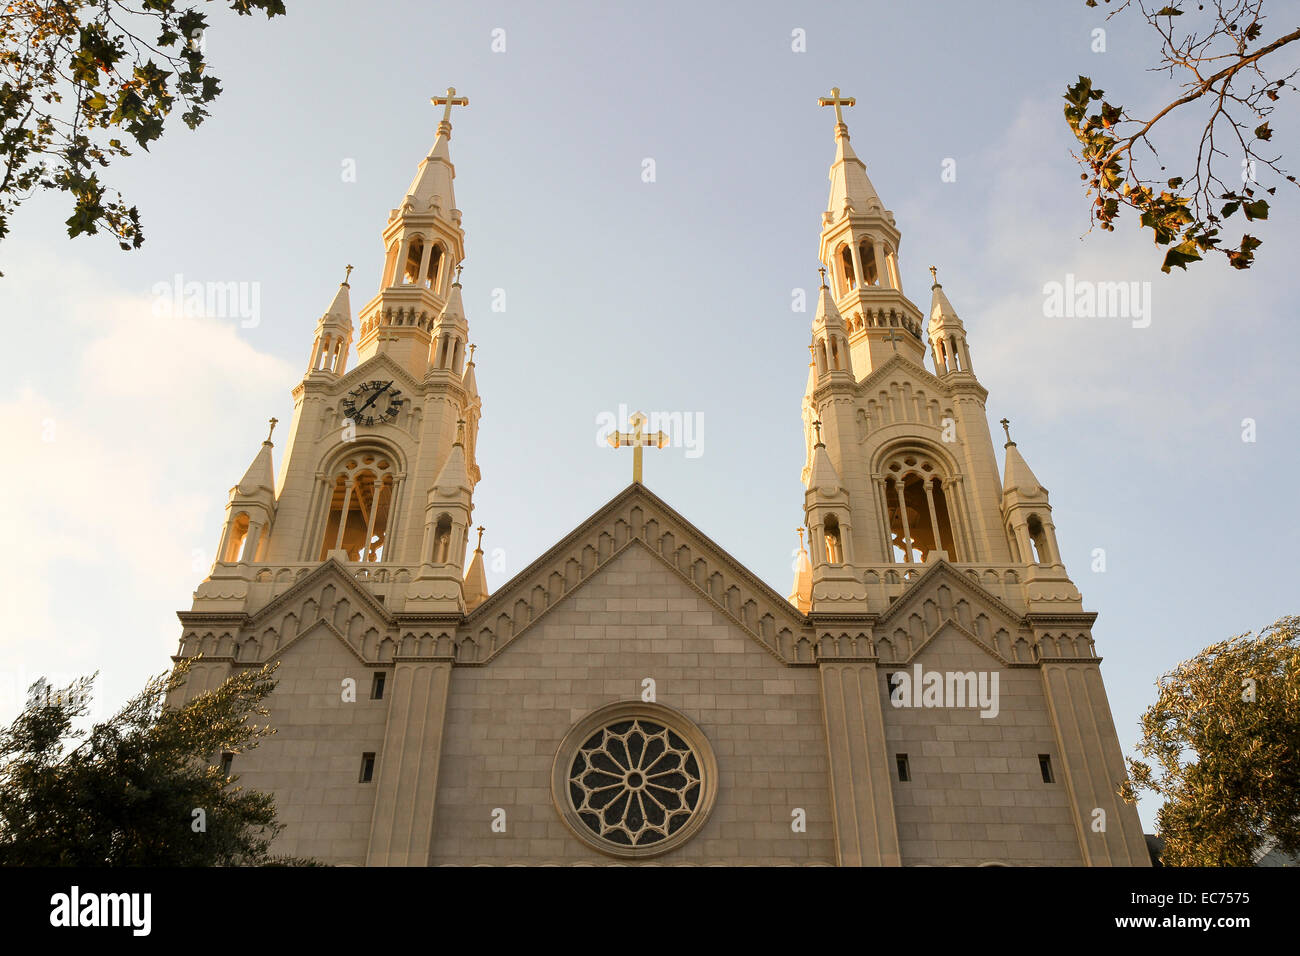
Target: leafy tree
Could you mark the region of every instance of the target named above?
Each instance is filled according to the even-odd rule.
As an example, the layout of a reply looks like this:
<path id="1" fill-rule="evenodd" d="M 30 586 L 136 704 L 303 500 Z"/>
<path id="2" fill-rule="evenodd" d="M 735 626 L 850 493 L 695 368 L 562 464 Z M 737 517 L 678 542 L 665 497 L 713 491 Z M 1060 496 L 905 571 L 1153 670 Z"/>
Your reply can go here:
<path id="1" fill-rule="evenodd" d="M 1112 231 L 1123 205 L 1139 213 L 1141 228 L 1150 229 L 1156 245 L 1167 246 L 1161 271 L 1185 267 L 1210 252 L 1222 253 L 1233 268 L 1248 269 L 1262 240 L 1246 232 L 1235 247 L 1222 244 L 1227 221 L 1239 215 L 1247 222 L 1268 219 L 1270 206 L 1263 194 L 1274 195 L 1278 186 L 1260 187 L 1256 177 L 1263 172 L 1297 185 L 1297 179 L 1278 166 L 1281 156 L 1266 152 L 1273 133 L 1269 119 L 1284 89 L 1294 91 L 1297 69 L 1272 78 L 1264 72 L 1263 60 L 1300 38 L 1300 29 L 1265 39 L 1264 0 L 1182 0 L 1157 6 L 1144 0 L 1121 0 L 1106 19 L 1135 8 L 1161 38 L 1160 63 L 1151 69 L 1179 82 L 1180 94 L 1148 118 L 1135 116 L 1122 105 L 1109 103 L 1088 75 L 1066 89 L 1065 119 L 1083 148 L 1077 156 L 1091 202 L 1091 221 L 1103 230 Z M 1189 156 L 1174 164 L 1179 176 L 1155 175 L 1145 164 L 1162 162 L 1151 137 L 1156 126 L 1180 109 L 1187 112 L 1195 103 L 1208 114 L 1196 147 L 1194 165 Z M 1134 155 L 1140 144 L 1145 162 Z M 1097 7 L 1097 0 L 1084 0 L 1088 7 Z"/>
<path id="2" fill-rule="evenodd" d="M 274 731 L 249 719 L 268 716 L 262 700 L 274 689 L 273 665 L 242 671 L 178 708 L 165 705 L 168 695 L 183 685 L 190 663 L 182 662 L 172 673 L 156 676 L 112 718 L 85 730 L 73 724 L 88 713 L 93 675 L 52 693 L 38 681 L 24 711 L 0 735 L 0 865 L 87 866 L 124 865 L 240 865 L 313 862 L 271 858 L 268 845 L 284 825 L 276 822 L 273 797 L 234 785 L 239 777 L 229 777 L 211 761 L 223 753 L 244 753 Z"/>
<path id="3" fill-rule="evenodd" d="M 38 189 L 57 189 L 73 196 L 73 212 L 66 222 L 69 237 L 97 233 L 102 229 L 116 237 L 122 249 L 138 248 L 143 242 L 139 212 L 99 179 L 99 172 L 117 158 L 130 155 L 128 142 L 147 150 L 163 133 L 164 123 L 179 99 L 185 124 L 195 129 L 209 113 L 206 107 L 221 93 L 218 78 L 208 74 L 202 39 L 208 21 L 197 0 L 7 0 L 0 12 L 0 153 L 5 165 L 0 184 L 0 241 L 8 234 L 10 221 L 17 208 Z M 226 0 L 239 16 L 262 10 L 268 18 L 286 13 L 283 0 Z"/>
<path id="4" fill-rule="evenodd" d="M 1160 679 L 1158 699 L 1141 718 L 1140 753 L 1155 764 L 1129 759 L 1131 783 L 1125 785 L 1124 796 L 1133 802 L 1140 791 L 1151 791 L 1166 801 L 1157 814 L 1157 828 L 1164 841 L 1163 863 L 1174 866 L 1249 866 L 1267 842 L 1287 855 L 1300 852 L 1300 617 L 1289 616 L 1253 635 L 1248 633 L 1211 645 Z"/>

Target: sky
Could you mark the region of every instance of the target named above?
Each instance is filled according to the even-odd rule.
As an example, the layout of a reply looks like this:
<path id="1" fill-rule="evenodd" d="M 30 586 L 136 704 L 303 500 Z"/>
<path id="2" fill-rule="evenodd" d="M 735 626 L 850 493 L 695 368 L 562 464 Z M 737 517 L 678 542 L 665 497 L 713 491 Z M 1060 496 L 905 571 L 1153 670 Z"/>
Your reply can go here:
<path id="1" fill-rule="evenodd" d="M 1019 449 L 1048 490 L 1065 565 L 1098 619 L 1093 631 L 1122 747 L 1130 756 L 1158 677 L 1206 645 L 1295 613 L 1299 513 L 1291 493 L 1297 468 L 1296 194 L 1279 189 L 1254 269 L 1237 273 L 1217 258 L 1164 276 L 1158 251 L 1127 215 L 1114 233 L 1092 232 L 1060 96 L 1080 73 L 1140 113 L 1174 98 L 1169 79 L 1148 71 L 1158 47 L 1147 25 L 1075 2 L 553 3 L 289 1 L 289 15 L 270 22 L 212 10 L 205 50 L 225 90 L 197 132 L 176 123 L 151 150 L 115 164 L 107 178 L 143 211 L 145 247 L 125 254 L 107 239 L 65 237 L 66 199 L 40 194 L 25 205 L 0 249 L 8 364 L 0 404 L 15 461 L 0 517 L 24 542 L 2 550 L 4 631 L 0 632 L 0 719 L 10 720 L 37 675 L 59 682 L 98 669 L 101 713 L 169 666 L 181 632 L 177 618 L 214 559 L 228 492 L 253 458 L 272 415 L 287 423 L 318 319 L 351 263 L 354 307 L 373 295 L 384 257 L 380 233 L 431 143 L 439 115 L 428 99 L 453 85 L 471 104 L 454 112 L 451 149 L 468 248 L 462 282 L 483 405 L 474 521 L 484 524 L 490 588 L 500 586 L 628 484 L 631 455 L 596 442 L 598 422 L 621 411 L 680 412 L 697 425 L 692 446 L 646 451 L 645 484 L 781 593 L 787 593 L 803 498 L 801 409 L 811 314 L 791 311 L 793 289 L 813 294 L 835 119 L 815 102 L 836 85 L 857 104 L 844 112 L 856 150 L 902 234 L 899 256 L 905 292 L 927 311 L 932 263 L 963 322 L 992 423 L 1009 417 Z M 1150 320 L 1045 317 L 1044 284 L 1075 279 L 1151 283 Z M 157 292 L 179 281 L 236 282 L 257 293 L 255 315 L 168 315 Z M 1172 115 L 1161 161 L 1182 174 L 1198 116 Z M 1283 109 L 1273 121 L 1278 152 L 1296 155 L 1296 134 Z M 1154 830 L 1154 805 L 1142 804 L 1144 828 Z"/>

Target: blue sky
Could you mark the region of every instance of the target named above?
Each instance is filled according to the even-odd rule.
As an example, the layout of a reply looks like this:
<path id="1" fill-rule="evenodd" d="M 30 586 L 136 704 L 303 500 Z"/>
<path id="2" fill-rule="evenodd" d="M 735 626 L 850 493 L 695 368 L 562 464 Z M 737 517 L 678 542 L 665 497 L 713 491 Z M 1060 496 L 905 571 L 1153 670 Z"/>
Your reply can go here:
<path id="1" fill-rule="evenodd" d="M 167 667 L 191 593 L 213 559 L 227 492 L 252 459 L 271 415 L 288 422 L 316 323 L 350 262 L 354 307 L 373 295 L 382 261 L 381 230 L 432 140 L 438 116 L 428 98 L 452 84 L 472 102 L 453 116 L 457 198 L 468 237 L 463 285 L 484 405 L 475 516 L 500 559 L 488 580 L 496 588 L 628 483 L 631 457 L 595 442 L 597 417 L 621 406 L 702 416 L 700 455 L 678 448 L 647 452 L 645 483 L 783 594 L 802 510 L 800 413 L 811 314 L 791 312 L 791 290 L 815 288 L 818 232 L 833 151 L 833 115 L 815 104 L 835 84 L 858 101 L 846 114 L 854 146 L 901 231 L 900 263 L 908 296 L 927 309 L 931 263 L 964 322 L 992 421 L 1008 416 L 1021 451 L 1049 490 L 1064 561 L 1098 619 L 1095 634 L 1121 742 L 1129 754 L 1158 675 L 1207 644 L 1296 611 L 1296 398 L 1296 197 L 1280 190 L 1255 269 L 1238 274 L 1216 259 L 1170 277 L 1130 216 L 1114 234 L 1091 233 L 1060 94 L 1082 72 L 1141 113 L 1170 99 L 1168 81 L 1144 71 L 1156 54 L 1150 29 L 1129 16 L 1112 22 L 1079 3 L 376 3 L 297 2 L 275 23 L 214 13 L 206 49 L 226 91 L 197 133 L 176 125 L 152 151 L 114 166 L 110 180 L 143 210 L 146 246 L 126 255 L 108 240 L 66 239 L 62 197 L 33 198 L 0 248 L 0 310 L 7 318 L 9 368 L 0 402 L 17 458 L 3 515 L 24 545 L 6 549 L 0 720 L 10 717 L 31 679 L 100 669 L 105 707 Z M 1123 319 L 1044 319 L 1042 287 L 1069 274 L 1096 281 L 1150 281 L 1152 325 L 1139 330 Z M 149 290 L 174 278 L 258 283 L 261 321 L 156 316 Z M 1195 119 L 1172 118 L 1166 155 L 1172 176 Z M 1279 113 L 1274 144 L 1294 156 L 1295 128 Z M 1257 442 L 1242 442 L 1241 419 L 1256 419 Z M 1094 28 L 1107 29 L 1106 53 L 1091 52 Z M 1107 550 L 1107 571 L 1089 570 L 1096 547 Z M 806 30 L 807 52 L 791 51 L 793 30 Z M 506 290 L 506 311 L 491 311 L 492 289 Z M 641 181 L 644 159 L 655 160 L 656 182 Z M 956 182 L 940 178 L 946 159 L 956 160 Z M 493 30 L 504 30 L 505 52 L 492 52 Z"/>

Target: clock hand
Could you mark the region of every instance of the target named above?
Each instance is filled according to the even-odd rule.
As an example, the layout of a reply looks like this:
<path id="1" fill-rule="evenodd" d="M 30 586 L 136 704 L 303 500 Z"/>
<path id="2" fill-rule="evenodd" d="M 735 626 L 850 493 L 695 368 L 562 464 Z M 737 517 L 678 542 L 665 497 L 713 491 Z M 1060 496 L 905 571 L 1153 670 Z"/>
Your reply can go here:
<path id="1" fill-rule="evenodd" d="M 358 415 L 372 404 L 385 392 L 391 387 L 395 380 L 392 380 L 375 393 L 372 397 L 357 410 Z"/>

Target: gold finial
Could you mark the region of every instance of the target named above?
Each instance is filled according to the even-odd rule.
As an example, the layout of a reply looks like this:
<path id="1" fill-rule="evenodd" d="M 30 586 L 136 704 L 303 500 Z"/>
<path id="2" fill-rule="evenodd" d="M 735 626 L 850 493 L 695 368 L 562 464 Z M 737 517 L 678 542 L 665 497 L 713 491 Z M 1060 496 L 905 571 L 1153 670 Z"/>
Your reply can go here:
<path id="1" fill-rule="evenodd" d="M 1009 444 L 1014 444 L 1009 433 L 1009 419 L 1004 418 L 999 421 L 1003 427 L 1006 434 L 1007 442 Z"/>
<path id="2" fill-rule="evenodd" d="M 817 100 L 820 107 L 833 106 L 835 110 L 837 128 L 844 125 L 841 109 L 842 105 L 851 107 L 855 105 L 855 98 L 851 97 L 841 98 L 839 87 L 833 87 L 831 93 L 831 97 L 822 97 Z"/>
<path id="3" fill-rule="evenodd" d="M 646 445 L 662 449 L 669 444 L 669 436 L 661 430 L 652 434 L 645 432 L 644 427 L 648 421 L 645 415 L 638 411 L 628 417 L 632 432 L 614 432 L 609 435 L 607 440 L 612 447 L 633 446 L 633 483 L 642 483 L 642 450 Z"/>
<path id="4" fill-rule="evenodd" d="M 350 264 L 345 267 L 345 279 L 342 285 L 349 285 L 350 278 L 350 274 L 354 267 Z"/>
<path id="5" fill-rule="evenodd" d="M 934 286 L 938 286 L 937 273 L 937 268 L 932 265 L 928 268 L 932 276 L 932 281 Z"/>
<path id="6" fill-rule="evenodd" d="M 822 266 L 818 269 L 820 276 L 820 288 L 827 288 L 826 281 L 826 268 Z"/>
<path id="7" fill-rule="evenodd" d="M 485 528 L 481 525 L 477 527 L 478 539 L 476 551 L 480 553 L 482 552 L 482 538 Z"/>
<path id="8" fill-rule="evenodd" d="M 474 364 L 474 353 L 477 347 L 476 345 L 471 343 L 468 347 L 469 353 L 469 364 Z"/>
<path id="9" fill-rule="evenodd" d="M 436 96 L 431 99 L 432 104 L 436 106 L 445 106 L 440 126 L 445 125 L 450 127 L 450 118 L 452 106 L 468 106 L 469 102 L 467 97 L 456 97 L 456 91 L 454 87 L 448 87 L 445 96 Z"/>
<path id="10" fill-rule="evenodd" d="M 455 283 L 459 286 L 461 278 L 461 274 L 463 267 L 463 262 L 457 264 L 456 269 L 456 274 Z"/>
<path id="11" fill-rule="evenodd" d="M 815 420 L 812 424 L 816 431 L 817 437 L 816 446 L 821 446 L 823 445 L 821 433 L 822 424 L 819 420 Z"/>
<path id="12" fill-rule="evenodd" d="M 465 420 L 463 418 L 457 420 L 458 429 L 456 443 L 459 444 L 463 444 Z"/>
<path id="13" fill-rule="evenodd" d="M 271 439 L 274 429 L 278 422 L 277 418 L 273 417 L 269 419 L 269 425 L 270 427 L 266 441 L 267 443 L 271 442 Z"/>
<path id="14" fill-rule="evenodd" d="M 803 537 L 805 529 L 802 527 L 796 528 L 799 539 L 799 549 L 802 553 L 805 549 Z"/>

